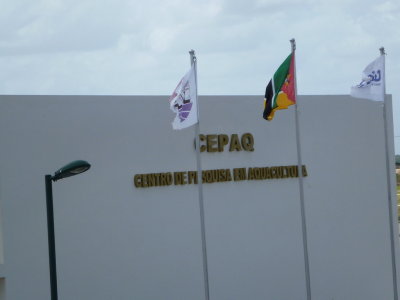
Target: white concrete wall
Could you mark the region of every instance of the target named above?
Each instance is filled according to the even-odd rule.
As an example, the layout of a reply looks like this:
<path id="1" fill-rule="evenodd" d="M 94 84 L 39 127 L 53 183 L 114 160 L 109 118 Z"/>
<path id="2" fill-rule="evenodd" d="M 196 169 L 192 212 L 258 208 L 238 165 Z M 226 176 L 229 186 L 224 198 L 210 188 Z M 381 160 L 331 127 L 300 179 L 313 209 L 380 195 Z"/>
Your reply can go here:
<path id="1" fill-rule="evenodd" d="M 194 128 L 174 132 L 170 125 L 174 115 L 168 110 L 167 97 L 87 96 L 0 96 L 0 197 L 4 242 L 4 272 L 8 299 L 49 299 L 49 288 L 44 175 L 75 159 L 86 159 L 93 165 L 89 172 L 53 183 L 59 299 L 127 299 L 149 300 L 204 299 L 197 185 L 158 187 L 137 190 L 133 185 L 133 176 L 137 174 L 197 170 L 193 146 Z M 341 96 L 302 96 L 299 100 L 303 163 L 308 167 L 308 177 L 304 180 L 312 297 L 316 299 L 393 299 L 393 292 L 382 115 L 382 104 Z M 216 183 L 204 185 L 205 216 L 211 299 L 306 299 L 298 179 L 288 178 L 277 180 Z M 255 139 L 255 152 L 202 153 L 203 170 L 211 169 L 289 165 L 297 164 L 294 119 L 294 107 L 276 113 L 275 121 L 267 122 L 262 119 L 262 97 L 250 96 L 200 96 L 201 134 L 235 134 L 252 133 Z M 390 151 L 393 156 L 393 143 L 391 138 Z"/>

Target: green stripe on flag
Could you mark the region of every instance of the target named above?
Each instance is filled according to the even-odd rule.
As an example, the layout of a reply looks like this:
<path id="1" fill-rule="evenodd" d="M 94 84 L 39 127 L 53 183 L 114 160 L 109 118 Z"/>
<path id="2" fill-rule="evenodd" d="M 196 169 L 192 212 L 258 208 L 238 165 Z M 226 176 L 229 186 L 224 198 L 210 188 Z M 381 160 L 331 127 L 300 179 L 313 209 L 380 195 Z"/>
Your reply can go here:
<path id="1" fill-rule="evenodd" d="M 274 96 L 272 100 L 272 106 L 271 104 L 272 109 L 277 107 L 276 102 L 277 95 L 279 94 L 288 74 L 291 62 L 292 54 L 293 53 L 291 53 L 280 66 L 277 70 L 273 76 Z"/>

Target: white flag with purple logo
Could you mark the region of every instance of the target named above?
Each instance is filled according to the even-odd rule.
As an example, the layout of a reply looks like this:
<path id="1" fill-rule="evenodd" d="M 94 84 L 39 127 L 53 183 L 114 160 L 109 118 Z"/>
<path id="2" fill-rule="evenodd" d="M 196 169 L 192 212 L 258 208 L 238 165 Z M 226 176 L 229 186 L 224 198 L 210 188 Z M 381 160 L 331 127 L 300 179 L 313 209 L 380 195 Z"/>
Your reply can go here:
<path id="1" fill-rule="evenodd" d="M 178 84 L 173 93 L 169 99 L 170 105 L 171 110 L 177 114 L 172 124 L 173 129 L 183 129 L 193 125 L 198 122 L 197 106 L 197 95 L 195 74 L 195 70 L 193 66 L 185 75 Z"/>
<path id="2" fill-rule="evenodd" d="M 376 101 L 384 101 L 384 79 L 384 57 L 382 54 L 381 56 L 369 64 L 364 70 L 362 76 L 362 81 L 357 85 L 352 87 L 350 94 L 353 97 L 360 98 L 364 98 Z"/>

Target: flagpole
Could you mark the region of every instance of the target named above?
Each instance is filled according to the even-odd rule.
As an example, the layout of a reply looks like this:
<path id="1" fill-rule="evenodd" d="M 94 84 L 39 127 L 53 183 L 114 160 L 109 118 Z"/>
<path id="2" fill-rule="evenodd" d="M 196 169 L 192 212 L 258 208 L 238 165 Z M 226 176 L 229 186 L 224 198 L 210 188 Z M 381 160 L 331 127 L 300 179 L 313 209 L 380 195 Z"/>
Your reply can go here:
<path id="1" fill-rule="evenodd" d="M 309 258 L 307 238 L 307 234 L 306 219 L 304 197 L 304 192 L 302 160 L 301 151 L 300 136 L 299 113 L 298 107 L 297 84 L 297 79 L 295 57 L 294 60 L 294 66 L 295 88 L 295 100 L 296 98 L 295 107 L 295 115 L 296 137 L 297 151 L 299 183 L 300 202 L 302 229 L 303 251 L 304 255 L 305 273 L 306 288 L 307 296 L 307 300 L 311 300 L 311 288 L 310 279 Z M 295 55 L 296 46 L 295 39 L 290 39 L 292 55 Z"/>
<path id="2" fill-rule="evenodd" d="M 200 121 L 199 114 L 199 101 L 197 99 L 196 103 L 197 107 L 197 122 L 195 125 L 195 138 L 196 152 L 197 170 L 198 192 L 200 215 L 201 230 L 202 250 L 203 272 L 204 279 L 205 299 L 209 300 L 209 290 L 208 267 L 207 254 L 206 239 L 205 226 L 204 207 L 204 203 L 202 181 L 202 173 L 200 153 L 199 126 Z M 190 56 L 191 64 L 194 68 L 195 79 L 196 87 L 196 99 L 198 97 L 197 84 L 197 59 L 195 55 L 195 51 L 193 49 L 189 51 Z"/>
<path id="3" fill-rule="evenodd" d="M 390 238 L 391 244 L 392 273 L 394 295 L 394 299 L 398 300 L 397 274 L 396 266 L 395 253 L 394 231 L 393 228 L 394 224 L 393 213 L 392 192 L 391 177 L 391 172 L 389 154 L 389 140 L 388 135 L 387 114 L 386 109 L 387 107 L 386 90 L 385 61 L 385 52 L 384 47 L 379 48 L 380 53 L 383 58 L 383 71 L 382 69 L 383 77 L 383 115 L 385 139 L 386 166 L 387 179 L 388 201 L 389 225 Z"/>

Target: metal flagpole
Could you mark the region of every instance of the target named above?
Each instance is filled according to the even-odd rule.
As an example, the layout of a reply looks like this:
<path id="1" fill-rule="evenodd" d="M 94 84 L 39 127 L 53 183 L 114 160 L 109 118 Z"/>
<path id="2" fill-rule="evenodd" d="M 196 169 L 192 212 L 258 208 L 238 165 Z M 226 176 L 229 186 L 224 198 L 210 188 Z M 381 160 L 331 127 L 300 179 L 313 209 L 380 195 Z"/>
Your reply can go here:
<path id="1" fill-rule="evenodd" d="M 389 227 L 390 236 L 391 244 L 391 252 L 393 281 L 394 299 L 398 300 L 397 277 L 396 263 L 395 256 L 395 251 L 393 223 L 393 212 L 392 193 L 391 176 L 391 172 L 389 154 L 388 135 L 387 114 L 386 110 L 387 106 L 386 91 L 386 87 L 385 80 L 386 82 L 385 69 L 385 52 L 384 47 L 379 48 L 380 53 L 383 57 L 383 71 L 382 69 L 383 77 L 383 114 L 385 143 L 386 161 L 386 167 L 388 198 Z"/>
<path id="2" fill-rule="evenodd" d="M 201 224 L 202 253 L 203 257 L 203 273 L 204 277 L 205 299 L 209 300 L 209 290 L 208 267 L 206 241 L 204 214 L 204 202 L 203 197 L 202 176 L 201 161 L 200 154 L 199 125 L 200 121 L 199 114 L 199 108 L 198 99 L 197 99 L 196 103 L 197 107 L 197 119 L 198 121 L 195 126 L 195 137 L 197 168 L 198 193 L 199 197 L 200 220 Z M 191 65 L 194 67 L 196 88 L 196 97 L 198 98 L 197 86 L 197 60 L 194 49 L 189 51 L 191 61 Z"/>
<path id="3" fill-rule="evenodd" d="M 303 247 L 305 270 L 306 288 L 307 296 L 307 300 L 311 300 L 311 287 L 310 280 L 309 259 L 307 239 L 307 233 L 306 220 L 304 198 L 304 190 L 303 179 L 302 160 L 301 152 L 300 135 L 300 131 L 298 111 L 297 83 L 296 64 L 294 59 L 295 89 L 295 97 L 296 101 L 295 106 L 295 115 L 296 137 L 297 150 L 298 166 L 299 183 L 300 201 L 301 217 L 302 227 L 302 233 Z M 295 55 L 296 46 L 294 38 L 290 40 L 291 45 L 292 55 Z"/>

